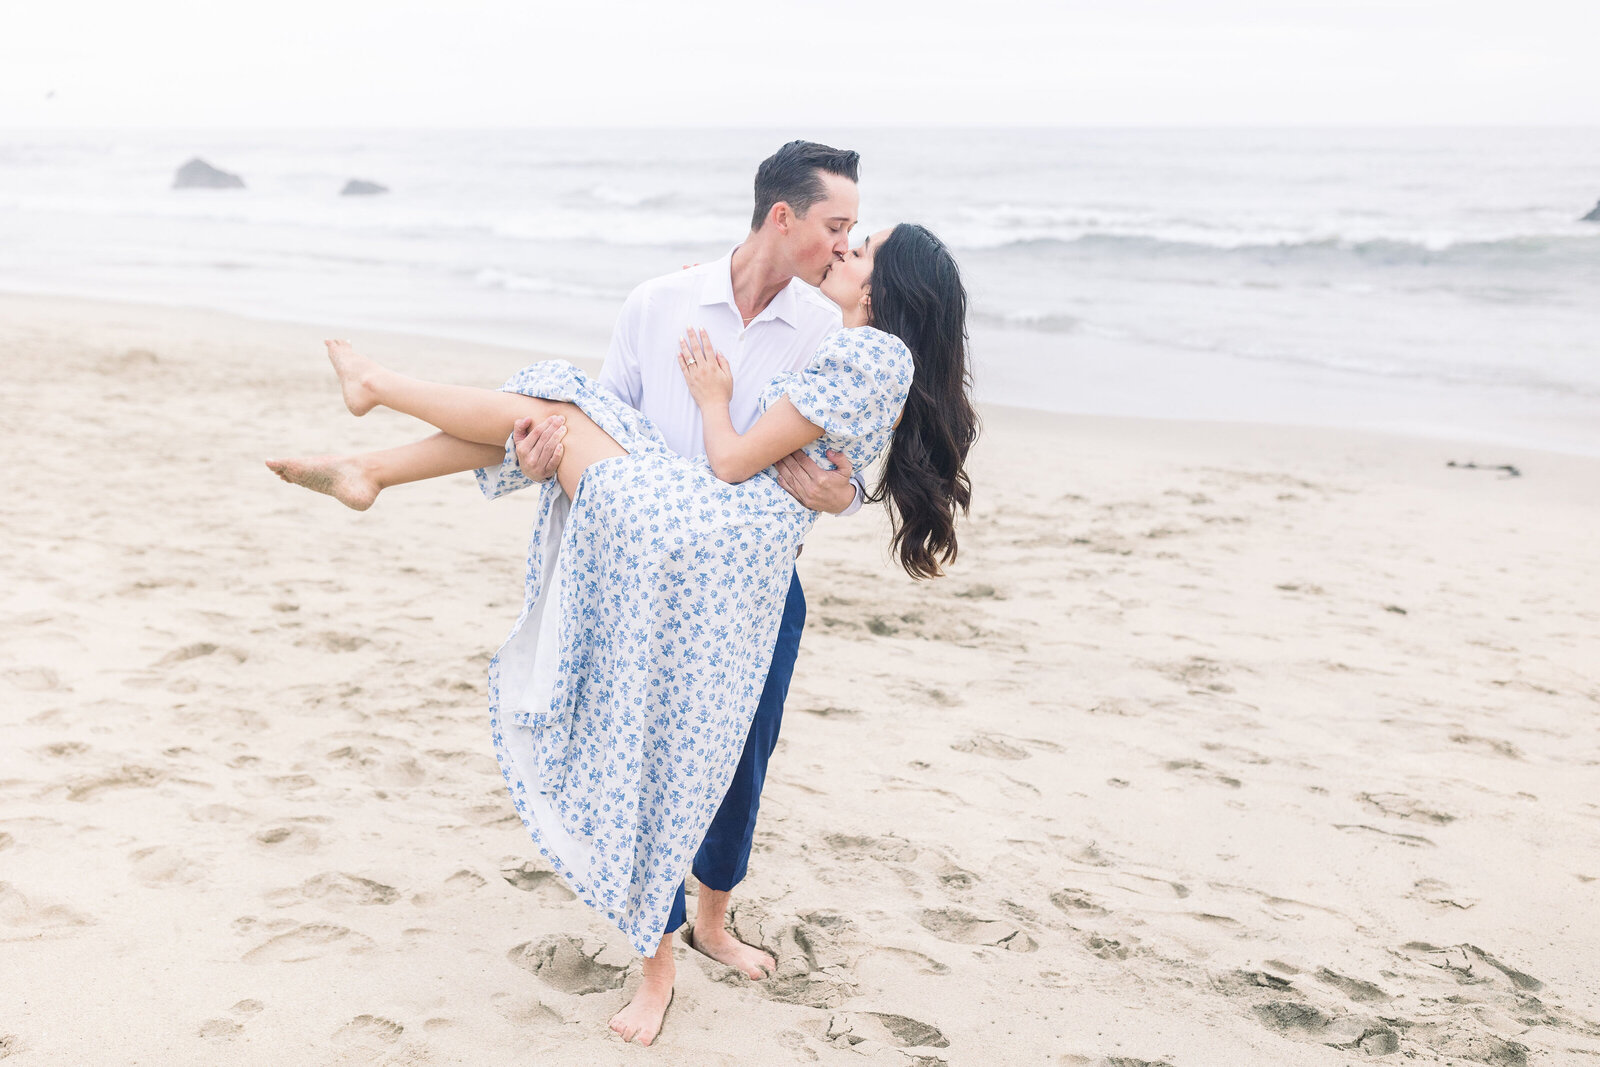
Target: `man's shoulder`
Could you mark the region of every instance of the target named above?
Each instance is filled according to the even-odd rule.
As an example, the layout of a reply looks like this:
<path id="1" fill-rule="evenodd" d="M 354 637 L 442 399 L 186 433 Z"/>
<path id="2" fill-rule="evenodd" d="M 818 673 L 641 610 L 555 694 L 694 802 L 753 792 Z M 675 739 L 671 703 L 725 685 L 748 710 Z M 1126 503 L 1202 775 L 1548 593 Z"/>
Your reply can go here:
<path id="1" fill-rule="evenodd" d="M 814 334 L 818 340 L 839 329 L 842 323 L 842 315 L 838 306 L 818 289 L 796 278 L 791 280 L 790 287 L 795 299 L 796 326 L 804 332 Z"/>
<path id="2" fill-rule="evenodd" d="M 634 288 L 627 299 L 629 305 L 641 306 L 666 300 L 678 300 L 691 298 L 699 295 L 705 282 L 718 263 L 702 263 L 644 280 Z"/>

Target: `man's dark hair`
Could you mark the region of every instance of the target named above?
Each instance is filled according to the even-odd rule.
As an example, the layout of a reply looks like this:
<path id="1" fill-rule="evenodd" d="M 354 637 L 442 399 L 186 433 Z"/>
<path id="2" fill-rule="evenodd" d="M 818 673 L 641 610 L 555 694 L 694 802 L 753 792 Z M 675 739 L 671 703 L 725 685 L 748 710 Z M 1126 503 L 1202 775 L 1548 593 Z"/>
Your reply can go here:
<path id="1" fill-rule="evenodd" d="M 788 143 L 760 164 L 754 182 L 755 203 L 751 230 L 759 230 L 774 204 L 780 201 L 787 203 L 797 216 L 804 217 L 811 207 L 825 197 L 827 190 L 821 175 L 825 172 L 858 182 L 859 153 L 803 140 L 797 140 Z"/>

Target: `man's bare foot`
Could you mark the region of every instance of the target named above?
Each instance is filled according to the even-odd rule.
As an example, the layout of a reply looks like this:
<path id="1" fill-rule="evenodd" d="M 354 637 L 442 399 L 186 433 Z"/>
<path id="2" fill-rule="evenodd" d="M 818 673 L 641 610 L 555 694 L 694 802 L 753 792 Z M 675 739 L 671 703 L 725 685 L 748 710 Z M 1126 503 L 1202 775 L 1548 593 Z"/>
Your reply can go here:
<path id="1" fill-rule="evenodd" d="M 724 928 L 719 926 L 704 930 L 697 925 L 686 939 L 690 947 L 719 962 L 739 970 L 752 980 L 760 980 L 771 976 L 777 969 L 776 960 L 769 954 L 737 939 Z"/>
<path id="2" fill-rule="evenodd" d="M 365 511 L 372 505 L 381 487 L 373 477 L 365 472 L 358 460 L 347 456 L 321 456 L 308 458 L 272 459 L 265 461 L 267 466 L 283 480 L 333 497 L 354 510 Z"/>
<path id="3" fill-rule="evenodd" d="M 348 409 L 353 415 L 364 416 L 378 403 L 368 383 L 369 376 L 380 367 L 369 358 L 355 352 L 350 343 L 344 340 L 329 340 L 325 343 L 330 360 L 340 381 L 344 401 Z"/>
<path id="4" fill-rule="evenodd" d="M 672 1000 L 675 971 L 669 932 L 663 940 L 663 948 L 655 957 L 643 960 L 643 980 L 629 1004 L 610 1019 L 609 1027 L 627 1042 L 637 1041 L 644 1046 L 650 1045 L 660 1033 L 666 1012 Z"/>

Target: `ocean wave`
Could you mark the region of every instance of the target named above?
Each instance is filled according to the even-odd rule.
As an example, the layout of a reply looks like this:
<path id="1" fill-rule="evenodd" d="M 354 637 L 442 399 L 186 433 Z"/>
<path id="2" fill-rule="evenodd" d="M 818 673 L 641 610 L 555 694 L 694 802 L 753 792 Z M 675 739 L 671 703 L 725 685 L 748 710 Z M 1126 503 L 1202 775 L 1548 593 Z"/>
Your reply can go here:
<path id="1" fill-rule="evenodd" d="M 1084 329 L 1085 325 L 1082 320 L 1074 316 L 1062 313 L 1024 311 L 998 312 L 987 311 L 980 308 L 971 308 L 968 316 L 974 323 L 1008 329 L 1018 329 L 1041 333 L 1058 334 L 1076 333 Z"/>
<path id="2" fill-rule="evenodd" d="M 1165 239 L 1156 236 L 1090 233 L 1069 238 L 1033 237 L 1014 240 L 985 251 L 1054 260 L 1110 258 L 1246 260 L 1278 264 L 1324 266 L 1345 263 L 1367 266 L 1477 266 L 1545 268 L 1554 265 L 1572 265 L 1594 270 L 1600 263 L 1600 232 L 1592 234 L 1520 235 L 1488 240 L 1460 240 L 1437 245 L 1425 241 L 1394 238 L 1352 240 L 1333 237 L 1287 241 L 1229 244 Z"/>
<path id="3" fill-rule="evenodd" d="M 581 285 L 545 278 L 514 273 L 494 268 L 487 268 L 474 273 L 473 282 L 480 287 L 594 300 L 619 301 L 627 297 L 627 290 Z"/>

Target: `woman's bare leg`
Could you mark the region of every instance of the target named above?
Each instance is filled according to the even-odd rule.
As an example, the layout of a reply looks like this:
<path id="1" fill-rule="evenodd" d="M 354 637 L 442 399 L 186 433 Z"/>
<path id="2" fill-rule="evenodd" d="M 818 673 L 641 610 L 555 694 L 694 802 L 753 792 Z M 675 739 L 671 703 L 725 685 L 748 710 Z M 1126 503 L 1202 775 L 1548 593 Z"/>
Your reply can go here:
<path id="1" fill-rule="evenodd" d="M 532 416 L 537 420 L 557 412 L 558 403 L 501 391 L 429 382 L 394 372 L 355 352 L 347 341 L 327 341 L 328 355 L 340 380 L 345 402 L 351 413 L 360 416 L 380 405 L 422 420 L 455 437 L 482 444 L 502 444 L 510 435 L 516 419 Z"/>
<path id="2" fill-rule="evenodd" d="M 497 466 L 503 458 L 503 447 L 465 441 L 441 432 L 430 437 L 396 448 L 351 455 L 335 455 L 266 460 L 267 465 L 285 481 L 327 494 L 358 511 L 369 508 L 380 491 L 394 485 L 434 478 L 487 466 Z"/>
<path id="3" fill-rule="evenodd" d="M 380 490 L 391 485 L 500 463 L 505 443 L 518 419 L 529 418 L 538 423 L 554 415 L 562 421 L 561 454 L 556 476 L 569 497 L 575 497 L 579 479 L 591 463 L 627 452 L 575 405 L 512 393 L 427 382 L 390 371 L 353 351 L 345 341 L 330 341 L 326 343 L 349 410 L 360 416 L 379 404 L 434 424 L 444 433 L 400 448 L 355 456 L 328 456 L 266 462 L 284 480 L 331 495 L 357 510 L 369 508 Z"/>
<path id="4" fill-rule="evenodd" d="M 643 979 L 630 1002 L 610 1020 L 610 1029 L 620 1035 L 626 1043 L 636 1040 L 642 1045 L 650 1045 L 660 1033 L 665 1014 L 672 999 L 675 976 L 675 961 L 673 955 L 674 932 L 667 932 L 662 937 L 655 956 L 643 959 Z"/>
<path id="5" fill-rule="evenodd" d="M 566 432 L 557 477 L 568 496 L 575 496 L 577 483 L 590 463 L 627 452 L 574 404 L 494 390 L 429 382 L 394 372 L 355 352 L 347 341 L 326 341 L 329 357 L 338 376 L 348 410 L 359 416 L 380 404 L 434 425 L 438 429 L 461 440 L 502 447 L 519 419 L 531 418 L 536 424 L 553 415 L 563 418 Z"/>

